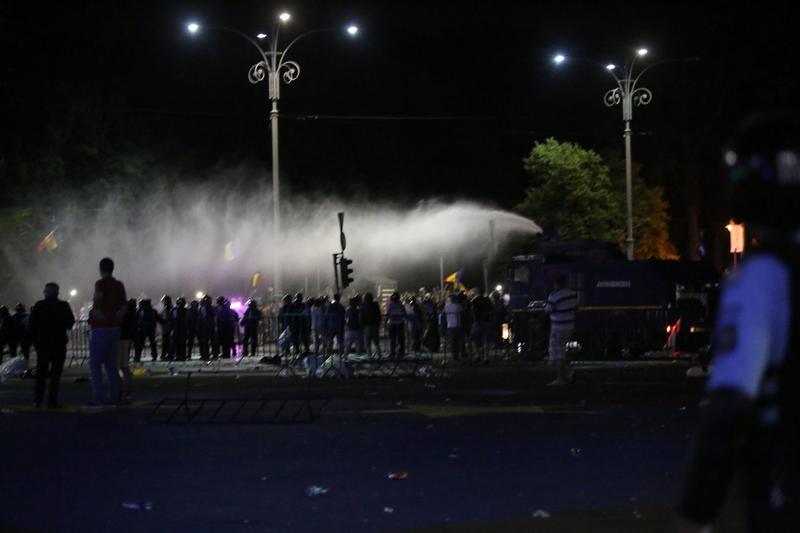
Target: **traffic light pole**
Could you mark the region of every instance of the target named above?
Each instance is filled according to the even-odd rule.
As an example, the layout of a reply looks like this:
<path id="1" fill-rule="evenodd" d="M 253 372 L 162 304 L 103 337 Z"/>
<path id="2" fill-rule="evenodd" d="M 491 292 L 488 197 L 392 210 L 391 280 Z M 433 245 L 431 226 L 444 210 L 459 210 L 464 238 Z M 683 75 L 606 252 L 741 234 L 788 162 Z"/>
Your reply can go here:
<path id="1" fill-rule="evenodd" d="M 340 293 L 339 270 L 339 261 L 338 259 L 341 254 L 337 253 L 333 253 L 333 264 L 335 281 L 336 293 Z"/>

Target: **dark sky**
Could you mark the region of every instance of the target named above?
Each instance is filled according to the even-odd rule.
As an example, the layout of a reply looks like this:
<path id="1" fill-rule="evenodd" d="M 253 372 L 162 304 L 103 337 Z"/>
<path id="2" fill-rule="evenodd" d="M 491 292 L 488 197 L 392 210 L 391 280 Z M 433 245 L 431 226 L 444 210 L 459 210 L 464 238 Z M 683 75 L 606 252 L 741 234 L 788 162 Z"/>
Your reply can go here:
<path id="1" fill-rule="evenodd" d="M 266 85 L 251 86 L 245 74 L 258 57 L 248 43 L 234 36 L 206 31 L 191 38 L 183 28 L 188 21 L 231 26 L 252 33 L 269 28 L 281 8 L 294 14 L 287 32 L 358 22 L 362 30 L 355 40 L 335 33 L 310 36 L 293 50 L 303 69 L 299 80 L 283 88 L 281 136 L 283 184 L 296 192 L 318 189 L 365 192 L 374 197 L 412 200 L 427 195 L 480 198 L 509 208 L 519 201 L 526 185 L 521 161 L 536 140 L 551 135 L 597 149 L 622 147 L 620 110 L 605 108 L 601 96 L 612 86 L 606 73 L 577 62 L 555 69 L 549 59 L 555 51 L 621 64 L 641 44 L 651 49 L 651 60 L 699 57 L 699 62 L 664 64 L 645 78 L 655 97 L 649 106 L 634 111 L 634 155 L 649 183 L 663 185 L 673 206 L 673 226 L 685 223 L 685 203 L 713 203 L 719 145 L 742 116 L 752 109 L 797 104 L 797 39 L 789 3 L 762 2 L 740 9 L 733 3 L 665 2 L 384 2 L 357 0 L 349 2 L 68 2 L 12 2 L 1 6 L 6 135 L 18 135 L 36 144 L 42 121 L 77 103 L 118 117 L 120 126 L 146 130 L 147 147 L 157 159 L 193 172 L 250 158 L 268 170 L 269 156 Z"/>

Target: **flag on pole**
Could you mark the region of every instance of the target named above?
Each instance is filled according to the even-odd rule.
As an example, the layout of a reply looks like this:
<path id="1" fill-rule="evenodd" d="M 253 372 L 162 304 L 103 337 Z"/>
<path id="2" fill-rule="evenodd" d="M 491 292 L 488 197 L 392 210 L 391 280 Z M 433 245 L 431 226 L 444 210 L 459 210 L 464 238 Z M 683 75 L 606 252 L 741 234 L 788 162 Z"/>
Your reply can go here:
<path id="1" fill-rule="evenodd" d="M 467 287 L 461 283 L 461 279 L 463 272 L 463 268 L 462 268 L 446 277 L 444 281 L 447 284 L 452 284 L 455 290 L 468 291 Z"/>
<path id="2" fill-rule="evenodd" d="M 239 250 L 238 239 L 236 239 L 225 244 L 224 251 L 224 260 L 227 262 L 231 262 L 235 260 L 238 255 Z"/>
<path id="3" fill-rule="evenodd" d="M 51 251 L 55 250 L 59 245 L 59 244 L 55 236 L 55 230 L 53 230 L 47 234 L 37 246 L 37 252 Z"/>
<path id="4" fill-rule="evenodd" d="M 463 268 L 453 273 L 452 273 L 444 279 L 445 283 L 460 283 L 463 272 Z"/>

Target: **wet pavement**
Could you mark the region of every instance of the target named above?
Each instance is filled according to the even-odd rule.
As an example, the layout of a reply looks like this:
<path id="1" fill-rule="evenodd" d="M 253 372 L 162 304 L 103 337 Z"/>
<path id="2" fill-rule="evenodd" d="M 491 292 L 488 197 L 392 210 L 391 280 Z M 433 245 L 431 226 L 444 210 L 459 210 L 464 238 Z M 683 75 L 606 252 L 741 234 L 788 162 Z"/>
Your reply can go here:
<path id="1" fill-rule="evenodd" d="M 226 364 L 216 373 L 169 372 L 167 364 L 150 365 L 152 375 L 135 378 L 132 406 L 91 410 L 79 407 L 90 398 L 83 370 L 72 370 L 64 377 L 63 411 L 34 410 L 30 405 L 31 381 L 16 379 L 0 384 L 0 447 L 2 459 L 0 529 L 29 531 L 668 531 L 682 464 L 696 419 L 704 380 L 687 378 L 685 362 L 582 363 L 576 385 L 563 389 L 544 386 L 553 376 L 542 364 L 461 365 L 439 378 L 321 379 L 279 378 L 258 369 Z M 186 395 L 193 401 L 209 398 L 311 399 L 328 402 L 318 420 L 307 423 L 189 423 L 178 415 L 170 424 L 151 422 L 153 407 L 164 397 L 180 398 Z M 737 531 L 735 510 L 728 513 L 726 531 Z M 309 497 L 311 486 L 328 489 Z"/>

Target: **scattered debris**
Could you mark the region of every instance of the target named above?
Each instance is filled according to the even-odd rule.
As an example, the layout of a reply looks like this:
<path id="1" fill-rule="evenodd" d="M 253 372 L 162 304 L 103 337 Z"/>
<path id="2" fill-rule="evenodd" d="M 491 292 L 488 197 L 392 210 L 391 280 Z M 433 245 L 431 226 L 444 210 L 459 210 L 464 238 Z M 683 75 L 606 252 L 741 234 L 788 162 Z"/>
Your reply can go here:
<path id="1" fill-rule="evenodd" d="M 321 486 L 311 485 L 306 488 L 306 493 L 308 497 L 313 497 L 328 493 L 329 489 Z"/>
<path id="2" fill-rule="evenodd" d="M 2 408 L 1 410 L 0 408 L 0 413 L 4 414 L 5 415 L 10 415 L 15 414 L 15 411 L 13 409 L 9 408 Z"/>
<path id="3" fill-rule="evenodd" d="M 539 509 L 532 514 L 532 517 L 537 518 L 549 518 L 552 516 L 547 511 Z"/>
<path id="4" fill-rule="evenodd" d="M 121 503 L 122 508 L 130 510 L 139 511 L 151 511 L 153 508 L 153 504 L 151 501 L 139 500 L 126 500 Z"/>
<path id="5" fill-rule="evenodd" d="M 408 472 L 404 471 L 398 471 L 396 472 L 390 472 L 388 475 L 388 479 L 393 480 L 404 480 L 408 478 Z"/>
<path id="6" fill-rule="evenodd" d="M 457 459 L 460 457 L 456 454 L 450 454 L 448 457 L 451 459 Z"/>
<path id="7" fill-rule="evenodd" d="M 582 450 L 579 448 L 575 447 L 570 449 L 570 454 L 574 457 L 580 457 L 582 453 Z"/>
<path id="8" fill-rule="evenodd" d="M 383 510 L 384 513 L 388 514 L 392 514 L 394 511 L 395 510 L 391 507 L 385 506 Z"/>

